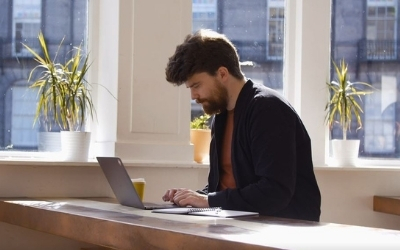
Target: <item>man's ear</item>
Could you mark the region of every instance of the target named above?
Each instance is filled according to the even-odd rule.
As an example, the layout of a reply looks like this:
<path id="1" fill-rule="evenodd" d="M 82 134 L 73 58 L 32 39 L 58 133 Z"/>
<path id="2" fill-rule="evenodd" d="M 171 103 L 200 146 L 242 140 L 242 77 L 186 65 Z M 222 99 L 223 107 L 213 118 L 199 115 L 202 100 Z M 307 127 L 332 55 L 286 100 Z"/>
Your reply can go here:
<path id="1" fill-rule="evenodd" d="M 218 67 L 217 74 L 221 81 L 225 81 L 227 80 L 229 76 L 229 72 L 227 68 L 222 66 L 219 69 Z"/>

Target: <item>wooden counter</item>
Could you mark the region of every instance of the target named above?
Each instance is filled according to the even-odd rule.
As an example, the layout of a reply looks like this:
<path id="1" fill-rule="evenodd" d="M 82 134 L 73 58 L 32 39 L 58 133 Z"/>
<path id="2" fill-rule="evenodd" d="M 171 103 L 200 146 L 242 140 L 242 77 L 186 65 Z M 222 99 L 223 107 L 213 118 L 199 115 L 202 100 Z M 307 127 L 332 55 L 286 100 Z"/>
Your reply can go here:
<path id="1" fill-rule="evenodd" d="M 396 215 L 400 215 L 400 197 L 388 196 L 374 196 L 373 201 L 373 210 L 379 212 L 391 214 Z"/>
<path id="2" fill-rule="evenodd" d="M 0 202 L 0 221 L 11 224 L 88 243 L 115 249 L 256 249 L 324 249 L 328 247 L 332 249 L 357 249 L 361 248 L 376 249 L 400 249 L 400 231 L 336 224 L 318 223 L 283 219 L 261 216 L 229 219 L 199 216 L 159 214 L 148 211 L 135 209 L 119 205 L 108 199 L 39 199 L 3 198 Z"/>

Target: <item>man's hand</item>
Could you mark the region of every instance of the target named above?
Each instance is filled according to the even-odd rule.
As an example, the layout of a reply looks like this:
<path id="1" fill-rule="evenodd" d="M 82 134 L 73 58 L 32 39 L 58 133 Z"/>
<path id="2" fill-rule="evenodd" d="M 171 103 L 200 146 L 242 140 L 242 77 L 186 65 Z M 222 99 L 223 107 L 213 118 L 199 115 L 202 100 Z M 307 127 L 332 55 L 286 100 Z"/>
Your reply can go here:
<path id="1" fill-rule="evenodd" d="M 175 189 L 170 189 L 166 192 L 162 198 L 165 201 L 170 201 L 182 207 L 190 206 L 194 207 L 205 208 L 209 207 L 208 200 L 208 196 L 206 195 L 200 194 L 192 190 L 187 189 L 183 188 L 173 188 Z"/>

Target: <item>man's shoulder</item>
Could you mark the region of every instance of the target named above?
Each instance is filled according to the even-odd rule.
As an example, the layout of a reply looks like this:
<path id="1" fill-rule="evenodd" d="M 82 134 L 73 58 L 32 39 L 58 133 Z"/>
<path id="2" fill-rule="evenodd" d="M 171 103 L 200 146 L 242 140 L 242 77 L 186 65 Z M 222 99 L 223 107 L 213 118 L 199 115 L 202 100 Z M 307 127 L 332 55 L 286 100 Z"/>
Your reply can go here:
<path id="1" fill-rule="evenodd" d="M 243 94 L 246 96 L 250 96 L 254 98 L 272 98 L 277 97 L 278 99 L 285 100 L 284 96 L 278 91 L 269 87 L 266 86 L 260 83 L 252 81 L 251 79 L 248 79 L 243 90 Z"/>

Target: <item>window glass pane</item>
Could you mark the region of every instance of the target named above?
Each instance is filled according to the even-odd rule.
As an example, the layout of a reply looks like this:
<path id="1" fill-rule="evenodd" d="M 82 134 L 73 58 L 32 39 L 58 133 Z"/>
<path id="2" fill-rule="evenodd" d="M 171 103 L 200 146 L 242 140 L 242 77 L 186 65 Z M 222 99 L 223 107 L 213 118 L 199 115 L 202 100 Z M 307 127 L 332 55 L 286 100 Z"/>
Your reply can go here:
<path id="1" fill-rule="evenodd" d="M 388 159 L 400 157 L 400 101 L 399 91 L 400 81 L 400 58 L 398 54 L 398 10 L 399 6 L 398 0 L 374 0 L 361 1 L 333 0 L 331 52 L 333 60 L 337 62 L 344 58 L 348 64 L 349 77 L 351 82 L 366 82 L 372 84 L 376 89 L 372 95 L 362 96 L 360 104 L 365 113 L 360 114 L 364 126 L 359 129 L 355 119 L 351 127 L 351 131 L 346 134 L 348 139 L 360 139 L 360 145 L 359 156 L 365 159 L 374 158 Z M 331 132 L 331 139 L 337 139 L 342 138 L 342 131 L 337 125 Z M 331 79 L 335 79 L 335 73 L 331 71 Z"/>
<path id="2" fill-rule="evenodd" d="M 377 12 L 378 18 L 382 18 L 386 17 L 386 8 L 384 7 L 378 7 Z"/>
<path id="3" fill-rule="evenodd" d="M 368 7 L 368 16 L 369 18 L 373 18 L 376 14 L 376 8 L 374 7 Z"/>
<path id="4" fill-rule="evenodd" d="M 395 19 L 396 15 L 395 17 L 396 13 L 396 8 L 394 7 L 388 7 L 387 11 L 387 15 L 390 19 L 391 18 Z"/>
<path id="5" fill-rule="evenodd" d="M 28 77 L 31 70 L 37 65 L 31 54 L 22 44 L 23 42 L 37 52 L 41 54 L 37 38 L 40 30 L 42 31 L 49 46 L 50 57 L 54 58 L 58 46 L 63 38 L 65 39 L 57 56 L 61 62 L 74 46 L 86 47 L 87 33 L 88 0 L 61 0 L 53 1 L 31 0 L 5 0 L 0 2 L 0 94 L 1 98 L 0 107 L 0 150 L 7 150 L 38 151 L 38 131 L 45 130 L 43 124 L 33 124 L 36 107 L 37 92 L 28 88 Z M 53 131 L 60 131 L 53 123 Z"/>
<path id="6" fill-rule="evenodd" d="M 395 21 L 388 20 L 386 23 L 386 28 L 385 26 L 386 30 L 385 28 L 386 31 L 385 38 L 389 39 L 393 39 L 394 41 L 395 37 L 395 31 L 396 25 Z"/>
<path id="7" fill-rule="evenodd" d="M 271 20 L 272 19 L 277 17 L 276 11 L 277 13 L 277 9 L 275 8 L 270 8 L 269 11 Z"/>
<path id="8" fill-rule="evenodd" d="M 284 8 L 282 7 L 283 8 L 279 8 L 279 14 L 278 18 L 281 18 L 279 19 L 284 18 Z"/>
<path id="9" fill-rule="evenodd" d="M 269 0 L 265 1 L 253 0 L 231 0 L 227 1 L 209 0 L 205 1 L 197 0 L 193 0 L 193 32 L 201 28 L 210 28 L 218 32 L 223 33 L 234 43 L 238 50 L 242 66 L 242 70 L 247 78 L 283 92 L 283 77 L 282 73 L 283 67 L 284 20 L 284 0 Z M 192 101 L 192 117 L 197 115 L 202 112 L 201 106 Z M 200 18 L 199 13 L 206 12 L 215 14 L 211 15 L 213 19 Z"/>

